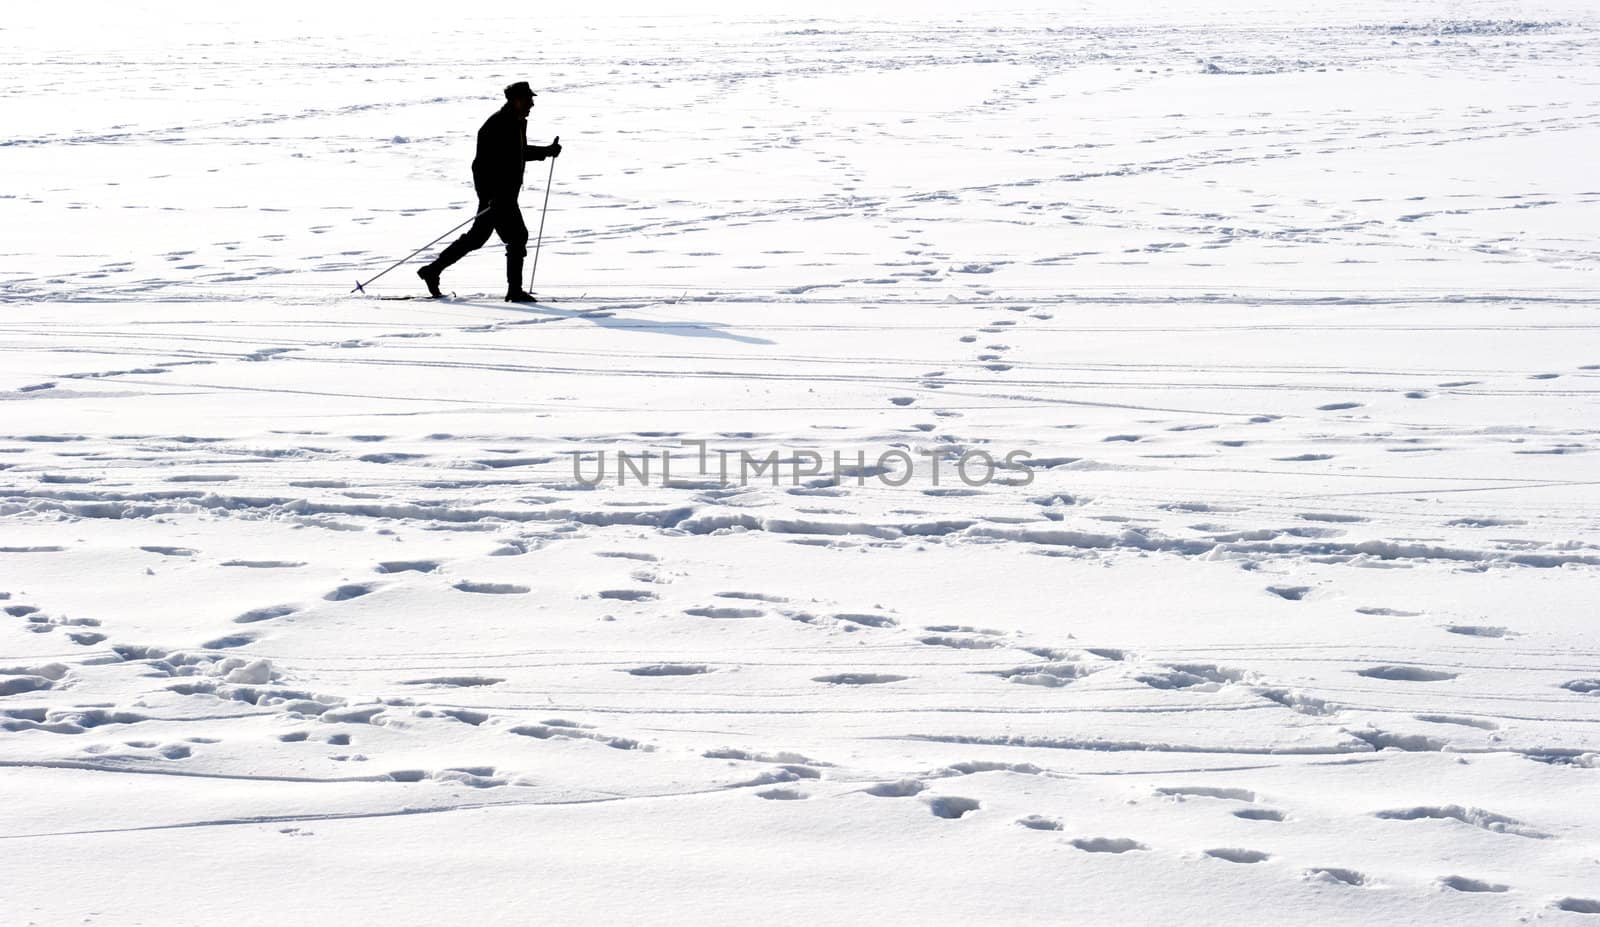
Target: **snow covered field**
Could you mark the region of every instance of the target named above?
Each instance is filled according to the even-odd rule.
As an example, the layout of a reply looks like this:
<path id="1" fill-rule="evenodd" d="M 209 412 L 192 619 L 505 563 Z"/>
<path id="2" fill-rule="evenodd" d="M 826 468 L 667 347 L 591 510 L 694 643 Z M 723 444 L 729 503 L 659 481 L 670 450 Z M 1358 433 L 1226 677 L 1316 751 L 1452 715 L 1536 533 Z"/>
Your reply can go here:
<path id="1" fill-rule="evenodd" d="M 297 2 L 251 13 L 156 4 L 8 10 L 0 28 L 0 531 L 0 924 L 1507 924 L 1600 924 L 1600 246 L 1600 17 L 1583 3 L 1361 3 L 1313 11 L 1217 2 L 1176 12 L 1122 4 L 998 15 L 957 3 L 651 14 L 600 5 L 585 16 L 321 12 Z M 472 133 L 519 79 L 540 90 L 529 137 L 562 137 L 533 306 L 505 304 L 497 242 L 445 273 L 443 302 L 375 299 L 422 293 L 411 262 L 354 297 L 349 288 L 471 214 Z M 534 163 L 521 200 L 535 228 L 549 165 Z"/>

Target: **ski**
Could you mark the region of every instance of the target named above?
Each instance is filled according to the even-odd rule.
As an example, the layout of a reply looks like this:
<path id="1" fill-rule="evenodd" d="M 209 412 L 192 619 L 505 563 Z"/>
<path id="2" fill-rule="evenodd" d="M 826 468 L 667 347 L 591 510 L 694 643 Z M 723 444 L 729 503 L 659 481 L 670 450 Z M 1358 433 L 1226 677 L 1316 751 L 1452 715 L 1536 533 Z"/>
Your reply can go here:
<path id="1" fill-rule="evenodd" d="M 493 298 L 487 295 L 475 297 L 461 297 L 454 294 L 438 297 L 425 294 L 415 295 L 376 295 L 367 294 L 370 298 L 383 301 L 407 301 L 464 302 L 478 299 L 489 300 Z M 548 305 L 554 304 L 553 300 L 541 297 L 533 300 L 527 304 Z"/>

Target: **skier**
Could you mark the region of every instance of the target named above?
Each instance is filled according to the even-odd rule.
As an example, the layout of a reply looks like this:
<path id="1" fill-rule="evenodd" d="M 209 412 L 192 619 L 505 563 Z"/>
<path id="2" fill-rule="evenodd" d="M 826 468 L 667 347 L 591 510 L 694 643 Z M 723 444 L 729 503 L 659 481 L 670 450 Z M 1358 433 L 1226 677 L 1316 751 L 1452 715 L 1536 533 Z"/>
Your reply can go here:
<path id="1" fill-rule="evenodd" d="M 426 284 L 431 297 L 442 297 L 439 285 L 442 271 L 487 242 L 492 230 L 506 245 L 506 268 L 508 287 L 505 300 L 509 302 L 533 302 L 537 299 L 522 288 L 521 282 L 528 232 L 517 201 L 526 161 L 558 157 L 562 149 L 558 141 L 547 146 L 527 145 L 526 120 L 534 105 L 535 93 L 526 82 L 515 82 L 504 89 L 506 104 L 486 120 L 478 132 L 475 158 L 472 163 L 473 182 L 478 198 L 478 216 L 467 232 L 416 273 Z"/>

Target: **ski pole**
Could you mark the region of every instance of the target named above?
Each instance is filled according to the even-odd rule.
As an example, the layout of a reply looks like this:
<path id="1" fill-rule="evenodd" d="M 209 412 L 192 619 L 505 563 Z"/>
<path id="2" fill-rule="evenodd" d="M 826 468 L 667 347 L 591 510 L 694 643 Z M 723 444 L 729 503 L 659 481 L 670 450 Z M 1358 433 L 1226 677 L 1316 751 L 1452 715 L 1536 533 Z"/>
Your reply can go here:
<path id="1" fill-rule="evenodd" d="M 363 283 L 358 281 L 351 293 L 360 292 L 365 293 L 364 287 L 380 278 L 402 264 L 410 260 L 418 254 L 434 245 L 439 241 L 487 213 L 492 206 L 487 206 L 472 217 L 464 221 L 406 256 Z"/>
<path id="2" fill-rule="evenodd" d="M 537 271 L 539 253 L 542 242 L 542 235 L 547 212 L 551 185 L 553 181 L 553 172 L 556 159 L 552 157 L 547 182 L 537 240 L 534 259 L 530 276 L 529 291 L 533 289 Z M 559 136 L 556 136 L 552 144 L 559 144 Z"/>

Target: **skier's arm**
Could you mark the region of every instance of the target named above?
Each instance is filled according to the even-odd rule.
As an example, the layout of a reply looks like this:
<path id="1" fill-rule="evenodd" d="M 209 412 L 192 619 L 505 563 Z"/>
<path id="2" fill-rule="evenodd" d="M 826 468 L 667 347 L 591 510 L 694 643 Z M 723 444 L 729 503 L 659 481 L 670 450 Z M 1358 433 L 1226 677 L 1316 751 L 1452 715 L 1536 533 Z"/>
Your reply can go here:
<path id="1" fill-rule="evenodd" d="M 556 157 L 561 153 L 562 147 L 559 142 L 559 136 L 557 136 L 550 146 L 526 146 L 525 151 L 526 160 L 539 161 Z"/>

